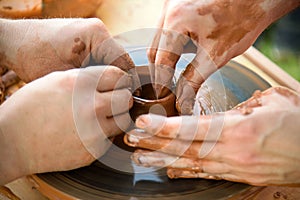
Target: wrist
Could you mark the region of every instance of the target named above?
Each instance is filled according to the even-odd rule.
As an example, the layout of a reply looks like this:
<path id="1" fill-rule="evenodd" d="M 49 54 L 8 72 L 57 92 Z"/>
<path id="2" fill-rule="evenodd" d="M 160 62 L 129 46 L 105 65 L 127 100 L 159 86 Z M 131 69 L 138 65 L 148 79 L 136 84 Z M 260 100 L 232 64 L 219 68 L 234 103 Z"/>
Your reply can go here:
<path id="1" fill-rule="evenodd" d="M 20 144 L 19 140 L 23 139 L 16 137 L 18 136 L 13 128 L 17 126 L 10 123 L 14 122 L 9 113 L 5 112 L 5 103 L 0 106 L 0 185 L 3 185 L 23 176 L 29 174 L 28 169 L 25 164 L 27 162 L 25 157 L 22 156 L 24 150 Z"/>
<path id="2" fill-rule="evenodd" d="M 284 0 L 276 1 L 270 0 L 266 0 L 262 5 L 263 9 L 267 12 L 267 16 L 269 24 L 273 23 L 274 22 L 291 11 L 295 9 L 300 6 L 300 0 L 294 0 L 288 1 Z"/>

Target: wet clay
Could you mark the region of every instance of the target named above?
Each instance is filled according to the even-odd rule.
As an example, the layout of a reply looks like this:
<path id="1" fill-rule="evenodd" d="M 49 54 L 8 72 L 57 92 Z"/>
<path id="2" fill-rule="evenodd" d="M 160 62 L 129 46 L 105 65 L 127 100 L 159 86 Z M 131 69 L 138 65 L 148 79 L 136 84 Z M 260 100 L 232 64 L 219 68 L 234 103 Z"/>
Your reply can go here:
<path id="1" fill-rule="evenodd" d="M 198 106 L 199 110 L 198 111 L 197 109 L 198 113 L 193 113 L 196 115 L 207 115 L 212 114 L 217 112 L 221 112 L 232 109 L 236 105 L 240 102 L 239 101 L 234 94 L 234 93 L 227 88 L 223 88 L 225 87 L 215 80 L 211 79 L 203 84 L 202 85 L 199 90 L 197 96 L 195 100 L 195 106 Z"/>
<path id="2" fill-rule="evenodd" d="M 79 39 L 81 38 L 75 38 L 74 40 L 75 44 L 72 49 L 72 53 L 78 54 L 78 55 L 82 53 L 80 52 L 84 52 L 86 48 L 86 44 Z"/>
<path id="3" fill-rule="evenodd" d="M 162 97 L 158 99 L 156 97 L 153 86 L 151 82 L 150 76 L 150 72 L 148 66 L 138 66 L 140 67 L 136 67 L 136 70 L 140 80 L 142 89 L 140 95 L 138 96 L 133 96 L 134 102 L 132 109 L 130 110 L 130 114 L 134 122 L 136 118 L 141 115 L 144 114 L 152 113 L 157 114 L 168 116 L 174 116 L 178 114 L 175 107 L 175 94 L 169 89 L 167 93 Z"/>

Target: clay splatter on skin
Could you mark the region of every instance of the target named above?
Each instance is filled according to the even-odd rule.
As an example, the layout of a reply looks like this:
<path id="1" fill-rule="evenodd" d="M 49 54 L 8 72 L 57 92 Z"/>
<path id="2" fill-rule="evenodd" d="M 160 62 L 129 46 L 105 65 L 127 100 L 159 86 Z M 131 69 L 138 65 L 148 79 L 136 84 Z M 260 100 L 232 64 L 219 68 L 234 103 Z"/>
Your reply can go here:
<path id="1" fill-rule="evenodd" d="M 10 6 L 4 6 L 1 8 L 8 10 L 12 10 L 12 7 Z"/>
<path id="2" fill-rule="evenodd" d="M 252 97 L 236 106 L 235 109 L 240 111 L 242 115 L 248 115 L 252 113 L 253 112 L 253 108 L 263 106 L 262 101 L 263 96 L 265 96 L 269 95 L 273 93 L 276 93 L 287 98 L 294 103 L 295 106 L 299 106 L 300 104 L 300 99 L 299 95 L 293 92 L 293 91 L 286 88 L 280 87 L 274 87 L 276 88 L 272 88 L 263 92 L 262 92 L 258 90 L 253 93 Z"/>
<path id="3" fill-rule="evenodd" d="M 254 30 L 257 24 L 252 22 L 257 22 L 263 19 L 266 14 L 265 11 L 258 5 L 264 0 L 258 2 L 254 5 L 252 1 L 234 2 L 226 1 L 228 2 L 218 1 L 215 6 L 208 5 L 201 8 L 197 10 L 199 15 L 206 15 L 210 13 L 214 13 L 213 17 L 217 25 L 213 31 L 206 37 L 209 39 L 218 39 L 216 45 L 211 49 L 219 49 L 215 52 L 210 52 L 214 55 L 210 55 L 213 57 L 221 56 L 226 51 L 231 48 L 232 44 L 238 43 L 247 33 Z M 225 13 L 221 12 L 225 7 L 228 11 L 228 15 L 225 19 L 223 14 Z M 236 16 L 246 16 L 242 18 L 247 20 L 242 21 Z M 223 34 L 225 33 L 232 33 L 230 34 Z M 233 5 L 233 3 L 238 5 Z M 239 26 L 235 25 L 239 24 Z"/>
<path id="4" fill-rule="evenodd" d="M 85 52 L 86 46 L 86 44 L 79 39 L 81 38 L 75 38 L 74 41 L 76 43 L 73 47 L 72 49 L 72 53 L 80 55 L 78 54 L 81 54 L 84 50 Z"/>

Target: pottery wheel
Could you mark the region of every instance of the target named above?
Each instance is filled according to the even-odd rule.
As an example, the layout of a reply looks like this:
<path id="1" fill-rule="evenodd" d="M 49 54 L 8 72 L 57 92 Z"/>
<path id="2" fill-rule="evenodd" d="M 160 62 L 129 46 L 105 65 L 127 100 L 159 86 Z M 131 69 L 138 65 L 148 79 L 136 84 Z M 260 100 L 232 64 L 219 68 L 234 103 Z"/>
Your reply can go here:
<path id="1" fill-rule="evenodd" d="M 118 145 L 111 148 L 101 159 L 102 163 L 98 161 L 87 167 L 65 172 L 50 173 L 40 174 L 36 176 L 39 180 L 73 197 L 83 199 L 116 199 L 120 200 L 125 199 L 176 199 L 222 199 L 231 197 L 244 191 L 249 187 L 249 185 L 225 181 L 221 181 L 201 179 L 178 179 L 174 180 L 167 177 L 164 169 L 150 171 L 142 173 L 133 173 L 138 166 L 131 162 L 130 157 L 130 153 L 124 153 L 123 149 L 128 149 L 122 142 L 122 135 L 114 140 Z M 209 78 L 205 84 L 206 86 L 223 84 L 227 95 L 227 103 L 221 103 L 220 99 L 218 91 L 213 92 L 211 98 L 216 100 L 217 104 L 220 104 L 220 110 L 226 110 L 249 98 L 255 90 L 264 90 L 270 86 L 269 84 L 252 71 L 239 64 L 234 62 L 230 62 L 224 67 Z M 145 52 L 138 53 L 134 52 L 131 56 L 137 65 L 143 65 L 147 64 L 147 58 Z M 119 171 L 118 169 L 109 167 L 112 165 L 128 169 L 127 172 L 123 170 Z M 103 164 L 113 160 L 110 166 Z M 181 63 L 183 67 L 187 63 Z"/>

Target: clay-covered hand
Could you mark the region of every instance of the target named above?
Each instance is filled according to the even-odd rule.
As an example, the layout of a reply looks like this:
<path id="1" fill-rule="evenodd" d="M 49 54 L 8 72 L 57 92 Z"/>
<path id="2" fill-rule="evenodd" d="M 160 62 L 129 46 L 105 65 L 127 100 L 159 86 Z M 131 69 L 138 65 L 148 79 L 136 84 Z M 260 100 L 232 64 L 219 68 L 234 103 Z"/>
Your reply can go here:
<path id="1" fill-rule="evenodd" d="M 75 68 L 84 67 L 93 64 L 104 64 L 116 66 L 126 71 L 134 67 L 133 62 L 123 48 L 113 40 L 105 26 L 100 20 L 95 18 L 87 19 L 79 19 L 56 19 L 34 20 L 10 20 L 0 19 L 0 26 L 1 30 L 0 35 L 0 65 L 5 66 L 15 71 L 20 78 L 26 82 L 28 82 L 54 71 L 60 71 Z"/>
<path id="2" fill-rule="evenodd" d="M 170 178 L 193 178 L 224 179 L 232 181 L 243 182 L 255 185 L 282 184 L 300 184 L 300 146 L 299 148 L 300 137 L 299 131 L 300 127 L 300 95 L 286 88 L 280 87 L 275 87 L 262 92 L 256 92 L 253 97 L 241 104 L 235 109 L 222 113 L 218 113 L 205 116 L 186 116 L 166 118 L 158 115 L 144 115 L 137 119 L 136 126 L 145 132 L 135 130 L 128 133 L 125 140 L 130 146 L 138 147 L 150 150 L 137 150 L 133 155 L 133 159 L 139 164 L 146 166 L 168 167 L 167 173 Z"/>
<path id="3" fill-rule="evenodd" d="M 163 96 L 165 91 L 162 86 L 169 86 L 173 75 L 175 66 L 180 56 L 184 52 L 191 51 L 196 53 L 195 58 L 186 68 L 177 84 L 177 108 L 181 114 L 191 114 L 195 95 L 201 84 L 209 75 L 225 64 L 233 57 L 240 54 L 250 47 L 262 31 L 272 22 L 300 4 L 300 1 L 289 1 L 281 0 L 277 1 L 267 0 L 257 0 L 251 1 L 243 0 L 239 1 L 219 0 L 210 0 L 206 1 L 196 0 L 167 0 L 164 6 L 162 15 L 159 24 L 159 29 L 148 52 L 149 62 L 155 63 L 154 72 L 155 76 L 154 81 L 156 85 L 155 89 L 159 96 Z M 192 43 L 195 48 L 190 48 Z"/>
<path id="4" fill-rule="evenodd" d="M 24 86 L 7 100 L 0 107 L 0 156 L 1 160 L 0 165 L 0 185 L 22 176 L 29 174 L 53 171 L 68 170 L 88 165 L 93 161 L 103 155 L 111 143 L 109 138 L 125 131 L 131 122 L 128 112 L 133 102 L 131 93 L 128 89 L 131 85 L 132 81 L 130 76 L 125 72 L 115 67 L 107 66 L 95 66 L 82 69 L 73 69 L 62 72 L 54 72 L 30 83 Z"/>

